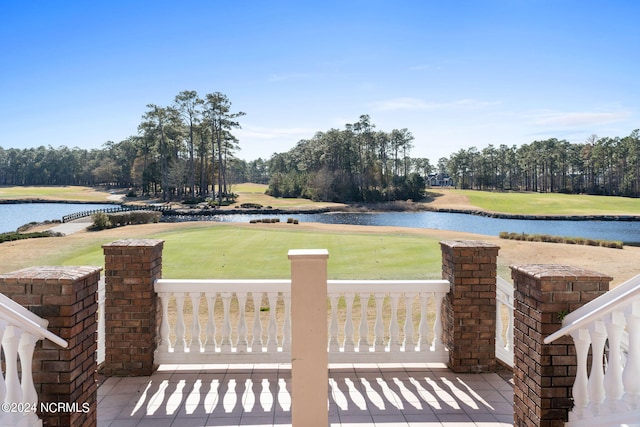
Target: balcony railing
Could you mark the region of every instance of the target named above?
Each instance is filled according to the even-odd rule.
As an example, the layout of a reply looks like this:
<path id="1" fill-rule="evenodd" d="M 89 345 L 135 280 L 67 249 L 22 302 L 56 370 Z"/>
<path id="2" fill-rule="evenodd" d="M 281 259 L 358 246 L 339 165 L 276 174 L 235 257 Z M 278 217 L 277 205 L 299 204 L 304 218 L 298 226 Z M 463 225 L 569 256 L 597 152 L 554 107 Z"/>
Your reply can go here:
<path id="1" fill-rule="evenodd" d="M 67 342 L 61 338 L 47 330 L 48 321 L 37 316 L 4 295 L 0 294 L 0 344 L 4 357 L 5 370 L 4 375 L 0 374 L 0 400 L 2 407 L 0 414 L 0 425 L 7 426 L 41 426 L 42 422 L 36 414 L 38 399 L 33 380 L 32 363 L 35 344 L 42 339 L 47 339 L 62 347 L 67 347 Z M 20 361 L 20 377 L 18 367 L 18 357 Z"/>
<path id="2" fill-rule="evenodd" d="M 501 277 L 497 277 L 496 286 L 496 357 L 509 367 L 513 368 L 514 364 L 513 343 L 514 296 L 514 292 L 513 285 Z"/>
<path id="3" fill-rule="evenodd" d="M 564 336 L 572 336 L 575 345 L 577 358 L 577 370 L 573 390 L 574 407 L 570 414 L 568 426 L 584 425 L 585 420 L 589 420 L 589 426 L 611 425 L 625 421 L 640 419 L 640 333 L 640 274 L 566 316 L 561 329 L 544 340 L 546 345 Z M 591 366 L 589 370 L 588 361 L 591 349 Z"/>
<path id="4" fill-rule="evenodd" d="M 162 305 L 162 319 L 160 329 L 160 342 L 155 359 L 156 363 L 236 363 L 291 362 L 291 284 L 290 280 L 182 280 L 160 279 L 154 284 Z M 413 280 L 387 281 L 369 280 L 355 281 L 329 280 L 327 284 L 329 333 L 327 344 L 330 362 L 424 362 L 443 363 L 447 361 L 447 354 L 442 342 L 442 301 L 451 286 L 445 280 Z"/>

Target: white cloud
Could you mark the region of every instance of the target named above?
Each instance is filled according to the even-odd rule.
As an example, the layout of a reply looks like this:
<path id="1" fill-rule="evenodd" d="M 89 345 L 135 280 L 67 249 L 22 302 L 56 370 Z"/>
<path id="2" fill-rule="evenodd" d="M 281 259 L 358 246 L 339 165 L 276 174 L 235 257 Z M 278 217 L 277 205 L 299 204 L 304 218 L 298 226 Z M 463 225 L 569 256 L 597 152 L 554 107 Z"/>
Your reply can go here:
<path id="1" fill-rule="evenodd" d="M 312 78 L 318 75 L 314 73 L 283 73 L 281 74 L 271 74 L 268 78 L 268 82 L 281 82 L 293 80 L 299 80 Z"/>
<path id="2" fill-rule="evenodd" d="M 441 103 L 429 103 L 417 98 L 402 97 L 381 101 L 375 102 L 370 105 L 374 110 L 379 111 L 415 110 L 429 110 L 452 109 L 469 109 L 480 108 L 488 106 L 501 104 L 499 101 L 488 102 L 471 99 L 464 99 Z"/>
<path id="3" fill-rule="evenodd" d="M 615 112 L 557 112 L 549 111 L 534 114 L 533 124 L 544 126 L 560 126 L 565 127 L 608 124 L 623 121 L 630 117 L 630 113 L 625 111 Z"/>
<path id="4" fill-rule="evenodd" d="M 410 71 L 414 71 L 433 70 L 438 70 L 441 68 L 438 66 L 436 66 L 428 64 L 418 64 L 420 65 L 411 66 L 408 68 Z"/>
<path id="5" fill-rule="evenodd" d="M 298 138 L 310 137 L 314 135 L 316 131 L 308 128 L 272 128 L 257 126 L 246 125 L 241 129 L 235 130 L 234 133 L 241 139 L 247 138 L 269 140 L 281 138 L 293 139 Z"/>

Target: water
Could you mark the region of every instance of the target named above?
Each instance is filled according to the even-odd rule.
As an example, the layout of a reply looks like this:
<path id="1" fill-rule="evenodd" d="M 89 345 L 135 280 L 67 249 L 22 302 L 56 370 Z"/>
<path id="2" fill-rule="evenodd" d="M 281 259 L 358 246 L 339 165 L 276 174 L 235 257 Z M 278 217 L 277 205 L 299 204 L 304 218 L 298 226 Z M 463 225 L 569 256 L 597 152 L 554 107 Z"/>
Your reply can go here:
<path id="1" fill-rule="evenodd" d="M 252 219 L 267 218 L 279 218 L 283 223 L 290 217 L 303 222 L 317 222 L 331 224 L 371 225 L 376 226 L 395 226 L 413 228 L 426 228 L 470 232 L 480 234 L 497 236 L 501 231 L 532 234 L 546 234 L 558 236 L 622 241 L 626 243 L 640 244 L 640 221 L 591 221 L 537 220 L 524 220 L 493 218 L 465 214 L 436 212 L 385 212 L 383 213 L 336 213 L 314 214 L 263 215 L 233 214 L 226 215 L 170 217 L 175 220 L 205 220 L 221 222 L 248 222 Z M 87 210 L 114 207 L 111 204 L 27 203 L 25 204 L 0 204 L 0 232 L 14 231 L 20 226 L 33 221 L 40 222 L 47 220 L 60 220 L 64 215 Z"/>
<path id="2" fill-rule="evenodd" d="M 297 219 L 302 222 L 317 222 L 329 224 L 340 224 L 407 227 L 412 228 L 427 228 L 468 232 L 480 234 L 497 236 L 501 231 L 532 234 L 546 234 L 567 237 L 577 237 L 606 240 L 615 240 L 636 244 L 640 243 L 640 221 L 593 221 L 545 220 L 525 220 L 494 218 L 465 214 L 437 212 L 386 212 L 382 213 L 337 213 L 315 214 L 281 215 L 250 215 L 244 214 L 222 215 L 213 215 L 209 217 L 197 217 L 197 219 L 224 222 L 248 222 L 252 219 L 267 218 L 278 218 L 284 223 L 289 217 Z"/>
<path id="3" fill-rule="evenodd" d="M 0 233 L 16 231 L 18 227 L 33 222 L 43 222 L 47 220 L 61 220 L 63 216 L 73 213 L 95 209 L 113 208 L 114 204 L 92 204 L 70 203 L 21 203 L 17 204 L 0 204 Z"/>

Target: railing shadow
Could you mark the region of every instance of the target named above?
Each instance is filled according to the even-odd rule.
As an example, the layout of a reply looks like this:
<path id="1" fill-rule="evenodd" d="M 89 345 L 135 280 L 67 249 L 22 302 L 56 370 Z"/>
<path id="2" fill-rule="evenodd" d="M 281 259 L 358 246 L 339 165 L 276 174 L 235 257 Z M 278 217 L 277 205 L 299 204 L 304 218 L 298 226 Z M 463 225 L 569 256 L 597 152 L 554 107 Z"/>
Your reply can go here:
<path id="1" fill-rule="evenodd" d="M 330 369 L 328 405 L 330 421 L 359 423 L 390 422 L 491 422 L 510 426 L 513 420 L 512 389 L 508 383 L 496 375 L 456 375 L 445 369 L 433 369 L 409 371 L 402 369 L 358 368 Z M 291 369 L 231 368 L 222 370 L 159 372 L 138 384 L 136 393 L 128 400 L 122 396 L 122 410 L 110 419 L 175 418 L 186 418 L 208 420 L 228 421 L 228 425 L 246 424 L 250 417 L 257 425 L 264 424 L 286 425 L 291 423 Z M 127 378 L 121 378 L 105 396 L 99 405 L 114 405 L 109 402 L 110 397 L 128 393 Z"/>

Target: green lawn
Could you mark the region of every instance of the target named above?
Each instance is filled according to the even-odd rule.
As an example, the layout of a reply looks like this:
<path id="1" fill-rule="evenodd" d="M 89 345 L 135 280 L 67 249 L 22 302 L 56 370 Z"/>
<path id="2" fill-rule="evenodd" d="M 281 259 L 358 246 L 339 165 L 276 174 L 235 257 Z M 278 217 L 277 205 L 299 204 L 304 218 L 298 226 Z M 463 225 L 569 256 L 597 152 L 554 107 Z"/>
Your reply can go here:
<path id="1" fill-rule="evenodd" d="M 32 199 L 55 200 L 69 201 L 92 202 L 105 202 L 110 194 L 108 192 L 100 191 L 90 187 L 78 186 L 0 186 L 0 199 Z"/>
<path id="2" fill-rule="evenodd" d="M 309 249 L 320 248 L 329 250 L 328 277 L 335 279 L 439 279 L 441 275 L 440 247 L 437 239 L 418 236 L 404 235 L 345 233 L 295 230 L 293 224 L 290 230 L 240 227 L 226 224 L 218 224 L 214 226 L 199 226 L 147 236 L 165 240 L 163 259 L 163 278 L 290 278 L 290 263 L 287 257 L 288 249 Z M 50 260 L 55 265 L 104 265 L 101 244 L 108 242 L 95 240 L 83 247 L 77 247 Z"/>
<path id="3" fill-rule="evenodd" d="M 447 192 L 464 195 L 468 198 L 470 203 L 480 209 L 495 212 L 519 214 L 544 215 L 609 215 L 622 214 L 635 215 L 640 214 L 640 199 L 610 196 L 575 195 L 551 193 L 527 193 L 505 192 L 494 192 L 467 190 L 447 190 Z"/>

